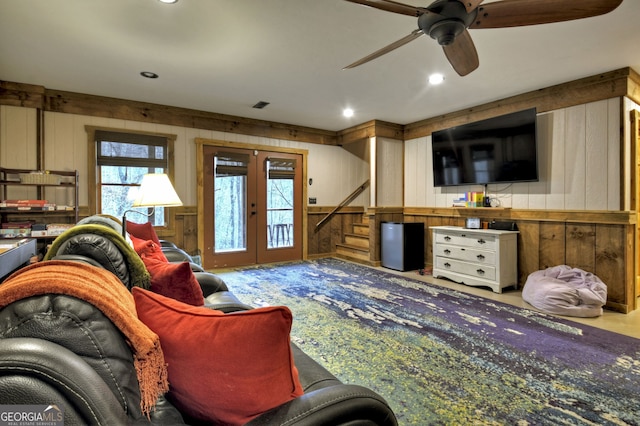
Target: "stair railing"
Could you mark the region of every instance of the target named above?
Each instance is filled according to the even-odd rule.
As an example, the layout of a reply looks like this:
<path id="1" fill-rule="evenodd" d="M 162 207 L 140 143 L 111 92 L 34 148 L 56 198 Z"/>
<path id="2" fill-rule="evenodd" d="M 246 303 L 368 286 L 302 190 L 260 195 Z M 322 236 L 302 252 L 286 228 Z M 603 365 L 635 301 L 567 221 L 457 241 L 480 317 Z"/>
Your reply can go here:
<path id="1" fill-rule="evenodd" d="M 369 186 L 369 180 L 368 180 L 362 184 L 348 196 L 337 206 L 317 223 L 315 227 L 315 232 L 317 232 L 324 222 L 328 221 L 332 216 L 358 196 Z"/>

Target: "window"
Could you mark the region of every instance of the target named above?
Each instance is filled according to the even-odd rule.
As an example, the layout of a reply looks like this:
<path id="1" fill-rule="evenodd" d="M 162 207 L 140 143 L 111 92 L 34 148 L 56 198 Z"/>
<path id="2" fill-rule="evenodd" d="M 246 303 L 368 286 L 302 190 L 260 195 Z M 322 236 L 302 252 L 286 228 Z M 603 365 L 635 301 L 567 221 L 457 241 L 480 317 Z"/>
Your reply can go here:
<path id="1" fill-rule="evenodd" d="M 247 246 L 247 181 L 249 158 L 248 154 L 228 152 L 217 152 L 214 157 L 215 183 L 214 189 L 215 239 L 215 252 L 227 252 L 245 250 Z"/>
<path id="2" fill-rule="evenodd" d="M 95 165 L 95 174 L 93 182 L 89 181 L 90 191 L 90 207 L 91 213 L 110 215 L 120 219 L 126 210 L 130 210 L 143 175 L 149 173 L 166 173 L 172 178 L 173 143 L 176 136 L 117 131 L 109 129 L 88 128 L 90 143 L 90 166 Z M 144 214 L 127 213 L 127 220 L 141 223 L 149 221 L 157 228 L 172 228 L 173 219 L 163 207 L 153 209 L 143 208 L 134 209 Z"/>

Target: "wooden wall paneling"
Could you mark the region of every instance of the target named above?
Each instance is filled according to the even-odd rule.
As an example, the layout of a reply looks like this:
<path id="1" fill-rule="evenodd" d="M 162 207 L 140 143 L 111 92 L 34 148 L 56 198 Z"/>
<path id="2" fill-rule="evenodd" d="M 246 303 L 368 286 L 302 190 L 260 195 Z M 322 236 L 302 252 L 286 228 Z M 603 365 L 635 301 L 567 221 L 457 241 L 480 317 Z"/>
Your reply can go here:
<path id="1" fill-rule="evenodd" d="M 341 224 L 341 230 L 342 234 L 347 233 L 354 233 L 353 224 L 362 222 L 362 216 L 357 214 L 340 214 Z"/>
<path id="2" fill-rule="evenodd" d="M 324 222 L 321 226 L 316 233 L 318 241 L 318 253 L 331 253 L 333 250 L 331 243 L 332 243 L 331 226 L 331 221 L 327 222 Z"/>
<path id="3" fill-rule="evenodd" d="M 45 89 L 45 99 L 44 106 L 45 110 L 73 114 L 82 114 L 142 122 L 148 122 L 166 125 L 195 128 L 279 139 L 330 145 L 337 145 L 337 132 L 247 118 L 154 104 L 136 101 L 124 100 L 56 90 Z M 0 101 L 5 102 L 4 92 L 0 91 Z"/>
<path id="4" fill-rule="evenodd" d="M 614 225 L 599 224 L 595 226 L 596 230 L 595 247 L 595 263 L 594 274 L 598 276 L 603 282 L 607 284 L 607 299 L 614 303 L 624 304 L 627 301 L 625 287 L 625 267 L 626 256 L 625 227 Z"/>
<path id="5" fill-rule="evenodd" d="M 637 309 L 640 302 L 640 282 L 638 282 L 638 270 L 633 259 L 638 259 L 640 256 L 639 249 L 636 243 L 638 237 L 636 228 L 637 224 L 633 224 L 625 227 L 625 236 L 627 256 L 625 263 L 625 283 L 626 295 L 625 302 L 626 312 Z"/>
<path id="6" fill-rule="evenodd" d="M 589 224 L 567 224 L 567 229 L 565 234 L 566 260 L 567 265 L 588 271 L 595 271 L 595 225 Z"/>
<path id="7" fill-rule="evenodd" d="M 182 228 L 183 238 L 183 249 L 192 254 L 200 254 L 198 246 L 197 223 L 197 214 L 186 214 L 182 216 L 183 220 Z"/>
<path id="8" fill-rule="evenodd" d="M 369 243 L 370 247 L 369 252 L 369 261 L 380 261 L 380 220 L 378 216 L 374 212 L 368 211 L 366 214 L 368 218 L 367 221 L 369 225 Z"/>
<path id="9" fill-rule="evenodd" d="M 319 232 L 316 232 L 316 226 L 320 221 L 322 216 L 319 214 L 307 214 L 307 222 L 308 250 L 308 255 L 311 256 L 316 255 L 320 253 L 319 248 Z"/>
<path id="10" fill-rule="evenodd" d="M 428 216 L 425 224 L 426 228 L 425 230 L 426 240 L 425 252 L 426 260 L 426 265 L 433 265 L 433 232 L 429 227 L 439 226 L 443 226 L 450 225 L 450 218 L 439 216 Z"/>
<path id="11" fill-rule="evenodd" d="M 553 86 L 548 87 L 485 104 L 430 118 L 405 125 L 404 130 L 405 140 L 415 139 L 419 137 L 428 135 L 437 130 L 483 119 L 536 106 L 539 113 L 559 109 L 609 98 L 623 96 L 628 93 L 631 85 L 630 81 L 637 79 L 637 74 L 629 67 L 620 69 Z"/>
<path id="12" fill-rule="evenodd" d="M 342 214 L 335 214 L 330 220 L 328 225 L 330 228 L 330 252 L 336 252 L 336 245 L 343 242 L 343 237 L 344 233 L 348 233 L 352 231 L 343 228 Z"/>
<path id="13" fill-rule="evenodd" d="M 185 216 L 181 214 L 175 214 L 175 220 L 174 224 L 175 234 L 171 237 L 161 237 L 161 238 L 170 240 L 174 243 L 179 247 L 189 253 L 189 251 L 185 248 L 184 227 L 184 222 Z"/>
<path id="14" fill-rule="evenodd" d="M 622 173 L 626 167 L 631 167 L 633 171 L 633 163 L 624 153 L 625 140 L 623 126 L 623 117 L 624 105 L 623 98 L 616 98 L 608 100 L 608 108 L 607 137 L 608 141 L 607 156 L 608 183 L 607 192 L 607 210 L 624 210 L 626 194 L 629 190 L 622 182 Z"/>
<path id="15" fill-rule="evenodd" d="M 633 273 L 633 280 L 635 283 L 635 298 L 640 297 L 640 110 L 634 109 L 631 113 L 631 123 L 630 128 L 631 142 L 630 140 L 631 149 L 632 167 L 634 168 L 633 179 L 631 183 L 631 203 L 634 207 L 636 212 L 636 223 L 632 230 L 635 245 L 637 252 L 635 254 L 635 269 Z"/>
<path id="16" fill-rule="evenodd" d="M 431 264 L 432 262 L 431 257 L 429 257 L 429 253 L 428 248 L 431 241 L 429 237 L 430 231 L 428 227 L 428 218 L 421 216 L 412 216 L 412 220 L 415 222 L 422 223 L 424 230 L 424 265 Z"/>
<path id="17" fill-rule="evenodd" d="M 565 264 L 565 235 L 566 227 L 564 223 L 552 222 L 539 222 L 539 269 L 542 270 L 551 267 Z"/>
<path id="18" fill-rule="evenodd" d="M 517 237 L 518 255 L 518 287 L 522 288 L 525 283 L 528 276 L 533 272 L 539 270 L 540 242 L 540 227 L 538 222 L 520 222 L 518 226 L 519 233 Z"/>

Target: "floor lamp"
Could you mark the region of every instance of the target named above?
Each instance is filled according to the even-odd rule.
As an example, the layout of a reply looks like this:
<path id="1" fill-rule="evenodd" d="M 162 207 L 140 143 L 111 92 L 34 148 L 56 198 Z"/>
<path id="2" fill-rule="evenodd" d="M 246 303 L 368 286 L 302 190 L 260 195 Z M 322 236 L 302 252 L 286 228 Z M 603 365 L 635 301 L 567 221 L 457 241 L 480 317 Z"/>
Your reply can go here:
<path id="1" fill-rule="evenodd" d="M 142 178 L 137 197 L 133 202 L 132 207 L 151 207 L 152 211 L 147 214 L 137 210 L 129 209 L 123 213 L 122 222 L 122 236 L 126 239 L 127 234 L 126 227 L 126 217 L 127 213 L 132 212 L 138 213 L 150 217 L 154 212 L 156 207 L 167 207 L 182 206 L 183 204 L 180 199 L 171 183 L 167 174 L 156 173 L 146 174 Z"/>

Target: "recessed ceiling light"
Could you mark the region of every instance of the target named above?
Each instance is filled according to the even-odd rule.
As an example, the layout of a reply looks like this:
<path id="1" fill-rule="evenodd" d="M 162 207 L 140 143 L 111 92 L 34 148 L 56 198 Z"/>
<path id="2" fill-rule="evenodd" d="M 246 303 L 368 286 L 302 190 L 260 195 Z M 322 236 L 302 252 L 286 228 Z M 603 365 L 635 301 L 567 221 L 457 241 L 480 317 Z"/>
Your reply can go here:
<path id="1" fill-rule="evenodd" d="M 430 84 L 434 85 L 438 85 L 444 82 L 444 77 L 442 74 L 436 73 L 431 75 L 430 75 L 428 80 Z"/>
<path id="2" fill-rule="evenodd" d="M 150 79 L 155 79 L 159 77 L 158 74 L 148 71 L 144 71 L 139 74 L 142 75 L 142 76 Z"/>
<path id="3" fill-rule="evenodd" d="M 158 0 L 162 3 L 168 4 L 172 4 L 177 3 L 178 0 Z"/>
<path id="4" fill-rule="evenodd" d="M 349 108 L 345 108 L 343 111 L 343 116 L 348 118 L 353 117 L 354 113 L 353 109 Z"/>

